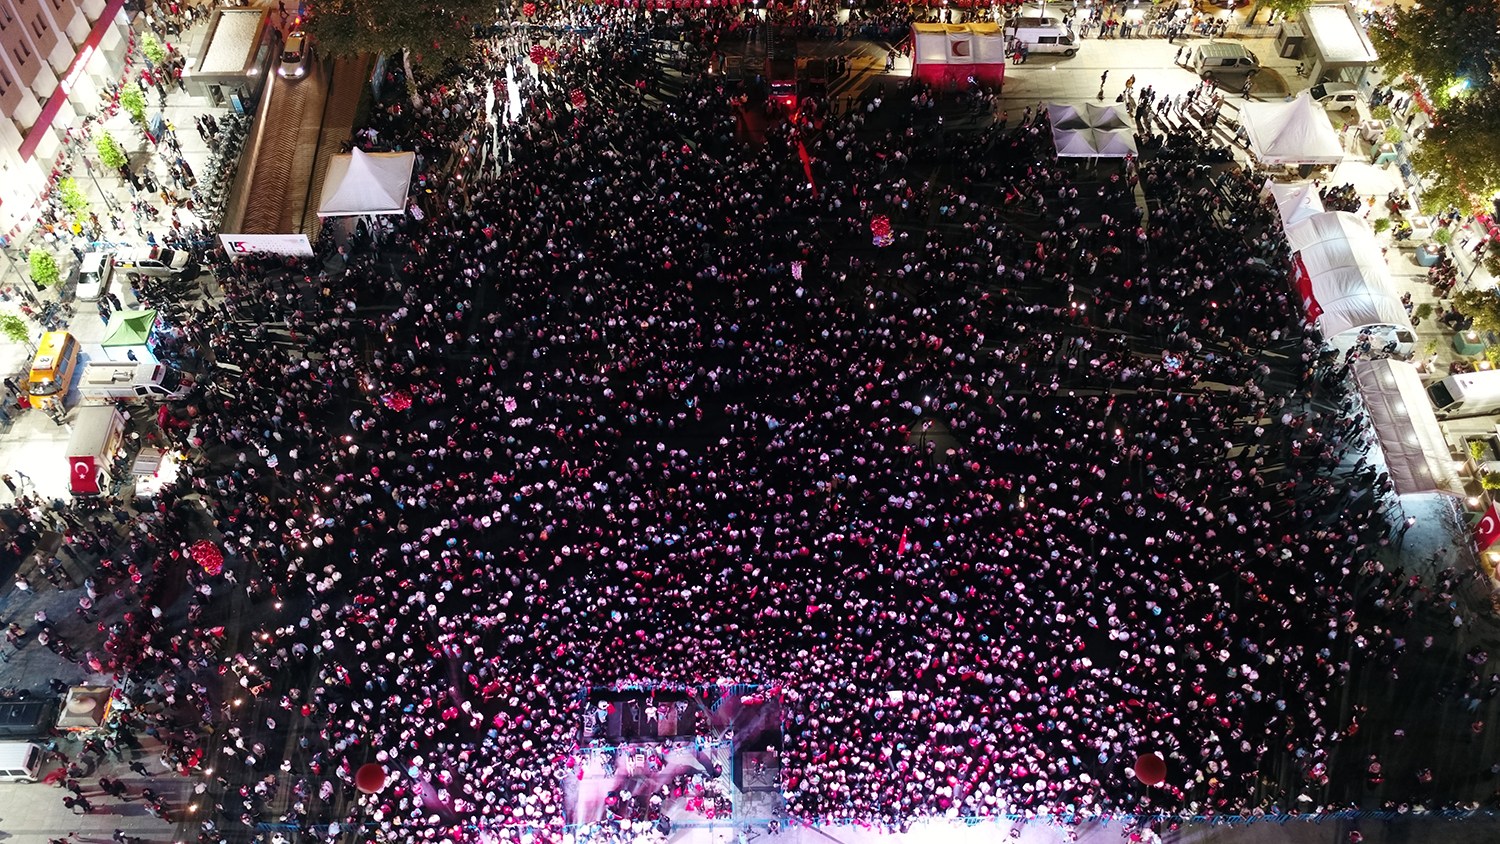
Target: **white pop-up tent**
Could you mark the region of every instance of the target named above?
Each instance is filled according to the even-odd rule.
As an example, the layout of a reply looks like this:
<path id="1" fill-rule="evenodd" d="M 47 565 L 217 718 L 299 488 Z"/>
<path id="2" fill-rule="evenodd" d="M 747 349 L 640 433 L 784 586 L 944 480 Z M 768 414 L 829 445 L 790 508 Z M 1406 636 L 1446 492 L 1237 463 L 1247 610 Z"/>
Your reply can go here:
<path id="1" fill-rule="evenodd" d="M 1394 326 L 1410 332 L 1410 320 L 1398 294 L 1373 232 L 1362 218 L 1346 212 L 1324 212 L 1287 225 L 1284 229 L 1295 259 L 1297 282 L 1308 316 L 1329 340 L 1345 332 L 1378 325 Z"/>
<path id="2" fill-rule="evenodd" d="M 1398 495 L 1438 492 L 1454 495 L 1464 495 L 1462 479 L 1458 477 L 1448 446 L 1418 372 L 1412 364 L 1388 359 L 1355 361 L 1352 370 L 1383 452 L 1390 478 Z"/>
<path id="3" fill-rule="evenodd" d="M 1344 152 L 1338 133 L 1334 130 L 1325 110 L 1313 101 L 1308 93 L 1304 92 L 1291 102 L 1246 102 L 1240 109 L 1240 121 L 1249 139 L 1251 153 L 1262 164 L 1337 164 L 1343 160 Z"/>
<path id="4" fill-rule="evenodd" d="M 336 155 L 330 159 L 317 213 L 319 217 L 380 215 L 404 213 L 416 154 L 411 152 L 389 153 L 367 153 L 356 148 L 350 154 Z"/>
<path id="5" fill-rule="evenodd" d="M 1314 215 L 1324 213 L 1325 209 L 1316 186 L 1312 183 L 1278 184 L 1268 179 L 1261 195 L 1270 195 L 1274 200 L 1284 227 L 1300 221 Z"/>
<path id="6" fill-rule="evenodd" d="M 1101 106 L 1085 102 L 1080 106 L 1052 103 L 1046 106 L 1058 157 L 1096 157 L 1121 158 L 1138 154 L 1125 109 L 1118 105 Z"/>
<path id="7" fill-rule="evenodd" d="M 1058 157 L 1090 157 L 1121 158 L 1138 155 L 1137 148 L 1129 130 L 1105 130 L 1089 128 L 1079 129 L 1052 129 Z"/>
<path id="8" fill-rule="evenodd" d="M 1046 106 L 1051 128 L 1072 130 L 1081 129 L 1120 130 L 1133 128 L 1123 105 L 1118 104 L 1100 105 L 1085 103 L 1080 106 L 1055 103 L 1050 103 Z"/>

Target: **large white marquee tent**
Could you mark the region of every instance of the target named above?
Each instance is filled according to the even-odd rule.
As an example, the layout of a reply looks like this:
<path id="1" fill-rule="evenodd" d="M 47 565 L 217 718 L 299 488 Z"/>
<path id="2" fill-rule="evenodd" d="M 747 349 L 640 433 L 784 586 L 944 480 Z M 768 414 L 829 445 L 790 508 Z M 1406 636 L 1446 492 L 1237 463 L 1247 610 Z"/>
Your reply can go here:
<path id="1" fill-rule="evenodd" d="M 1247 102 L 1239 109 L 1240 121 L 1249 139 L 1251 153 L 1259 162 L 1267 164 L 1339 164 L 1345 156 L 1343 146 L 1324 109 L 1312 101 L 1308 93 L 1304 92 L 1291 102 Z"/>
<path id="2" fill-rule="evenodd" d="M 1286 236 L 1296 258 L 1299 289 L 1309 316 L 1329 340 L 1345 332 L 1375 325 L 1389 325 L 1410 329 L 1410 320 L 1398 294 L 1373 232 L 1362 218 L 1346 212 L 1323 212 L 1286 225 Z"/>
<path id="3" fill-rule="evenodd" d="M 404 214 L 416 154 L 410 152 L 388 153 L 367 153 L 355 147 L 351 154 L 335 155 L 330 159 L 317 213 L 319 217 Z"/>

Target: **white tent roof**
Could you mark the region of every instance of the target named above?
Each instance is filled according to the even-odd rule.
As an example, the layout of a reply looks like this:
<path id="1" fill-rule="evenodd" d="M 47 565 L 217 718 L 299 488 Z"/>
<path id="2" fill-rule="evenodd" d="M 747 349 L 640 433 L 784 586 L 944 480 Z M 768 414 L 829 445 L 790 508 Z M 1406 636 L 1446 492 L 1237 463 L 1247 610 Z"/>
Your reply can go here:
<path id="1" fill-rule="evenodd" d="M 914 44 L 913 59 L 917 65 L 936 64 L 1004 63 L 1006 40 L 995 23 L 972 22 L 960 24 L 912 23 Z"/>
<path id="2" fill-rule="evenodd" d="M 356 148 L 351 154 L 334 156 L 330 159 L 318 208 L 318 216 L 348 216 L 404 213 L 415 157 L 413 152 L 389 153 L 366 153 Z"/>
<path id="3" fill-rule="evenodd" d="M 1274 183 L 1268 178 L 1262 196 L 1269 193 L 1274 199 L 1284 227 L 1325 211 L 1316 185 L 1311 183 L 1283 184 Z"/>
<path id="4" fill-rule="evenodd" d="M 1355 362 L 1352 369 L 1386 459 L 1387 469 L 1398 495 L 1434 492 L 1463 495 L 1463 485 L 1456 472 L 1454 462 L 1416 368 L 1404 362 L 1382 359 Z"/>
<path id="5" fill-rule="evenodd" d="M 1046 106 L 1050 123 L 1053 129 L 1074 129 L 1087 128 L 1088 124 L 1086 119 L 1075 106 L 1064 104 L 1050 103 Z"/>
<path id="6" fill-rule="evenodd" d="M 1136 145 L 1128 130 L 1119 130 L 1109 131 L 1089 128 L 1081 129 L 1060 129 L 1054 128 L 1053 133 L 1058 157 L 1093 157 L 1122 158 L 1138 154 Z"/>
<path id="7" fill-rule="evenodd" d="M 1100 105 L 1085 102 L 1081 107 L 1065 104 L 1052 103 L 1047 105 L 1049 120 L 1053 129 L 1082 129 L 1089 128 L 1105 130 L 1129 129 L 1132 125 L 1123 106 L 1118 104 Z"/>
<path id="8" fill-rule="evenodd" d="M 1255 158 L 1264 164 L 1337 164 L 1344 159 L 1344 151 L 1338 134 L 1334 129 L 1324 109 L 1313 102 L 1306 91 L 1291 102 L 1247 102 L 1240 109 L 1241 123 L 1250 141 L 1250 149 Z"/>
<path id="9" fill-rule="evenodd" d="M 1286 236 L 1307 274 L 1316 308 L 1322 310 L 1317 323 L 1326 338 L 1369 325 L 1392 325 L 1410 329 L 1410 321 L 1372 231 L 1362 218 L 1346 212 L 1324 212 L 1285 226 Z"/>

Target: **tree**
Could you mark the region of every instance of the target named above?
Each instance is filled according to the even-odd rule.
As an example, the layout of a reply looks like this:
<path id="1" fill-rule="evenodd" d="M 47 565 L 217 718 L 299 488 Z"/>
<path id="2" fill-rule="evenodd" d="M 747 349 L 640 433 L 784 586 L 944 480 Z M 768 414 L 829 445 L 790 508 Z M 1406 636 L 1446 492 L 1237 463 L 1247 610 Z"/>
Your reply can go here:
<path id="1" fill-rule="evenodd" d="M 101 131 L 95 137 L 95 145 L 104 166 L 112 170 L 116 170 L 128 165 L 128 156 L 117 140 L 108 131 Z"/>
<path id="2" fill-rule="evenodd" d="M 1247 20 L 1247 24 L 1253 24 L 1256 16 L 1261 8 L 1266 8 L 1279 13 L 1284 17 L 1294 17 L 1309 8 L 1314 0 L 1258 0 Z"/>
<path id="3" fill-rule="evenodd" d="M 30 348 L 31 340 L 29 328 L 23 319 L 18 315 L 9 311 L 0 311 L 0 335 L 12 342 Z"/>
<path id="4" fill-rule="evenodd" d="M 136 84 L 126 83 L 119 97 L 120 105 L 131 118 L 143 128 L 146 123 L 146 101 L 144 95 Z"/>
<path id="5" fill-rule="evenodd" d="M 444 60 L 464 58 L 474 46 L 475 26 L 489 26 L 495 19 L 495 3 L 490 0 L 330 0 L 319 4 L 307 24 L 307 29 L 325 54 L 338 57 L 367 53 L 394 53 L 410 49 L 415 58 L 437 69 Z"/>
<path id="6" fill-rule="evenodd" d="M 147 31 L 143 34 L 142 50 L 146 58 L 155 66 L 159 66 L 165 63 L 167 56 L 165 48 L 159 43 L 151 32 Z"/>
<path id="7" fill-rule="evenodd" d="M 1436 112 L 1434 123 L 1410 156 L 1411 164 L 1423 177 L 1423 208 L 1428 214 L 1454 206 L 1467 213 L 1490 209 L 1477 205 L 1500 189 L 1500 89 L 1486 88 L 1452 100 Z"/>
<path id="8" fill-rule="evenodd" d="M 40 249 L 33 249 L 29 255 L 29 275 L 38 288 L 45 288 L 54 284 L 58 281 L 60 273 L 56 262 L 50 253 Z"/>
<path id="9" fill-rule="evenodd" d="M 70 176 L 60 180 L 58 184 L 59 199 L 71 218 L 84 218 L 89 212 L 90 204 L 74 178 Z"/>
<path id="10" fill-rule="evenodd" d="M 1433 105 L 1440 108 L 1461 91 L 1460 79 L 1472 86 L 1487 85 L 1490 78 L 1490 59 L 1500 48 L 1500 2 L 1493 0 L 1426 0 L 1409 8 L 1399 8 L 1374 20 L 1369 28 L 1369 34 L 1379 56 L 1379 65 L 1388 78 L 1397 79 L 1409 74 L 1421 80 Z"/>
<path id="11" fill-rule="evenodd" d="M 1500 330 L 1500 296 L 1493 290 L 1478 290 L 1469 289 L 1457 291 L 1454 295 L 1454 307 L 1463 315 L 1473 319 L 1472 329 L 1479 332 L 1488 332 Z"/>

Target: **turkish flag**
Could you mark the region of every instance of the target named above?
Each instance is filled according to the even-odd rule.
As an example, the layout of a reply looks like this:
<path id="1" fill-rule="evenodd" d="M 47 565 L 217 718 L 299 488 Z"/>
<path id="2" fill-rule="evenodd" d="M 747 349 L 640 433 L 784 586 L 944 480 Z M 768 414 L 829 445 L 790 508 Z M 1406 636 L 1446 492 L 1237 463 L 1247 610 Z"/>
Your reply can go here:
<path id="1" fill-rule="evenodd" d="M 1500 539 L 1500 505 L 1492 503 L 1482 519 L 1478 523 L 1475 529 L 1479 550 L 1483 551 Z"/>
<path id="2" fill-rule="evenodd" d="M 87 456 L 70 458 L 71 470 L 71 488 L 74 493 L 93 494 L 99 493 L 98 480 L 93 458 Z"/>

